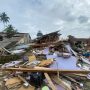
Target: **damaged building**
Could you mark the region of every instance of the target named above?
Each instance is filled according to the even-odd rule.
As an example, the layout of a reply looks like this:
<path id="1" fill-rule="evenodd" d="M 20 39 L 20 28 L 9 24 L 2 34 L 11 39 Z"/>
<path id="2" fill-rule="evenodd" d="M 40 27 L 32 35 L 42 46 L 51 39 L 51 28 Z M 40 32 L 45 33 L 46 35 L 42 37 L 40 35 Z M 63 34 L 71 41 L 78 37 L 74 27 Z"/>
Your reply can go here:
<path id="1" fill-rule="evenodd" d="M 18 33 L 11 37 L 12 38 L 7 38 L 6 35 L 6 33 L 2 32 L 0 32 L 0 47 L 3 47 L 7 48 L 17 45 L 22 44 L 26 44 L 30 43 L 31 38 L 29 34 L 27 33 Z"/>
<path id="2" fill-rule="evenodd" d="M 86 49 L 89 49 L 90 50 L 89 46 L 90 48 L 90 38 L 77 38 L 73 36 L 69 35 L 69 41 L 71 45 L 75 45 L 75 44 L 79 43 L 86 47 Z"/>
<path id="3" fill-rule="evenodd" d="M 62 41 L 58 41 L 60 40 L 59 37 L 61 34 L 57 33 L 59 32 L 57 31 L 42 36 L 34 40 L 33 44 L 31 43 L 29 44 L 31 48 L 18 60 L 8 62 L 1 65 L 0 70 L 3 71 L 2 73 L 6 73 L 4 77 L 3 74 L 2 75 L 2 79 L 1 86 L 3 86 L 3 90 L 6 88 L 5 90 L 90 90 L 85 88 L 90 88 L 90 62 L 82 56 L 78 56 L 78 52 L 77 54 L 70 45 L 68 42 L 68 44 Z M 40 47 L 33 48 L 34 45 L 38 46 Z M 78 62 L 80 58 L 80 61 L 82 58 L 82 62 Z M 72 44 L 74 40 L 75 39 L 73 39 Z M 78 41 L 74 42 L 75 43 Z M 88 61 L 89 63 L 86 62 Z"/>
<path id="4" fill-rule="evenodd" d="M 46 34 L 40 37 L 35 40 L 35 43 L 39 44 L 48 43 L 52 43 L 59 40 L 59 36 L 62 34 L 59 34 L 59 31 L 54 31 L 56 32 L 51 32 L 53 33 Z"/>

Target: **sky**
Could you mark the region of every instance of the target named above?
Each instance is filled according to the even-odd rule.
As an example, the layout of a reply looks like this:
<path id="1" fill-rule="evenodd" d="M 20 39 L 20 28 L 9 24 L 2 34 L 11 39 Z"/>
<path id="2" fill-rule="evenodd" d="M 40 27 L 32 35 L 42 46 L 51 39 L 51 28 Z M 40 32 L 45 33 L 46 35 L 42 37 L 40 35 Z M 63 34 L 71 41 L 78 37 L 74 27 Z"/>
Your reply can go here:
<path id="1" fill-rule="evenodd" d="M 7 24 L 11 24 L 20 32 L 29 33 L 33 39 L 34 38 L 35 38 L 38 31 L 41 30 L 43 34 L 46 34 L 55 31 L 60 30 L 60 32 L 64 38 L 68 36 L 69 35 L 73 35 L 77 37 L 90 37 L 90 0 L 0 0 L 0 13 L 5 12 L 10 18 L 10 22 Z M 0 22 L 0 31 L 2 31 L 4 27 L 2 22 Z"/>

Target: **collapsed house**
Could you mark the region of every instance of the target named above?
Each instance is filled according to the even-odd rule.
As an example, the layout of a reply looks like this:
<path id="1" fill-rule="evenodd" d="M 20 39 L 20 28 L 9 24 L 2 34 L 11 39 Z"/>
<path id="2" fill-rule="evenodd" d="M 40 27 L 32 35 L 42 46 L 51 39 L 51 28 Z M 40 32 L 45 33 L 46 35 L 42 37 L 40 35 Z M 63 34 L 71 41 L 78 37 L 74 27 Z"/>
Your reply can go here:
<path id="1" fill-rule="evenodd" d="M 3 84 L 5 89 L 6 86 L 6 90 L 83 90 L 85 83 L 81 81 L 85 80 L 85 81 L 89 80 L 90 76 L 89 75 L 90 71 L 81 70 L 80 68 L 76 67 L 76 65 L 75 61 L 76 61 L 74 56 L 72 56 L 68 58 L 63 58 L 62 56 L 58 56 L 54 55 L 54 51 L 52 55 L 51 56 L 50 51 L 48 47 L 46 48 L 43 49 L 45 50 L 38 50 L 38 52 L 34 53 L 33 52 L 28 55 L 28 59 L 22 60 L 22 59 L 19 61 L 13 61 L 5 64 L 1 66 L 1 70 L 6 71 L 8 71 L 6 76 L 4 78 L 4 82 Z M 41 59 L 41 60 L 36 57 L 36 55 L 40 54 L 40 52 L 42 52 L 41 54 L 44 54 L 46 57 L 46 59 Z M 61 47 L 64 47 L 63 44 L 61 44 Z M 59 44 L 55 46 L 54 47 L 56 48 Z M 58 49 L 56 49 L 54 50 L 58 51 Z M 62 52 L 62 50 L 60 51 L 59 49 L 59 52 Z"/>
<path id="2" fill-rule="evenodd" d="M 24 45 L 29 44 L 31 40 L 31 38 L 30 35 L 28 33 L 17 33 L 10 38 L 8 38 L 6 37 L 6 33 L 3 32 L 0 32 L 0 55 L 7 55 L 9 53 L 10 54 L 18 53 L 18 52 L 24 52 L 24 50 L 20 50 L 21 49 L 21 47 L 25 48 L 24 47 L 27 47 Z M 18 46 L 18 48 L 19 50 L 17 50 L 16 46 Z M 8 49 L 12 49 L 12 51 L 9 51 Z M 16 50 L 13 50 L 14 49 L 14 46 Z M 21 45 L 21 46 L 20 46 Z M 23 45 L 23 46 L 22 46 Z M 13 48 L 13 49 L 12 48 Z"/>
<path id="3" fill-rule="evenodd" d="M 54 44 L 54 47 L 55 51 L 64 52 L 68 52 L 67 47 L 66 49 L 65 45 L 63 41 L 58 41 L 58 42 Z"/>
<path id="4" fill-rule="evenodd" d="M 11 38 L 7 38 L 6 35 L 6 33 L 2 32 L 0 32 L 0 37 L 2 37 L 0 40 L 0 47 L 3 48 L 1 47 L 7 48 L 14 47 L 12 46 L 23 44 L 29 44 L 31 39 L 30 35 L 27 33 L 17 33 L 13 36 Z"/>
<path id="5" fill-rule="evenodd" d="M 43 35 L 42 36 L 37 38 L 33 40 L 32 39 L 33 45 L 32 44 L 33 48 L 37 48 L 49 46 L 51 44 L 58 42 L 61 34 L 60 35 L 59 31 L 56 31 L 51 33 Z"/>
<path id="6" fill-rule="evenodd" d="M 48 43 L 52 43 L 59 40 L 59 36 L 62 34 L 59 34 L 59 31 L 57 31 L 47 34 L 43 35 L 40 37 L 36 39 L 35 43 L 39 44 Z"/>
<path id="7" fill-rule="evenodd" d="M 60 41 L 59 40 L 59 36 L 58 31 L 52 33 L 44 35 L 43 36 L 39 38 L 34 41 L 34 44 L 31 44 L 32 50 L 22 58 L 19 60 L 10 62 L 5 64 L 1 66 L 0 70 L 4 71 L 8 71 L 6 76 L 3 78 L 4 86 L 5 87 L 9 90 L 89 90 L 90 86 L 90 85 L 87 84 L 90 84 L 90 63 L 87 70 L 85 67 L 86 64 L 81 66 L 82 67 L 78 67 L 77 64 L 82 64 L 79 62 L 77 62 L 79 58 L 78 53 L 76 53 L 68 43 L 67 46 L 64 42 Z M 35 47 L 35 45 L 37 46 L 39 47 Z M 34 46 L 35 48 L 32 47 Z M 3 88 L 2 90 L 4 90 Z M 87 88 L 89 89 L 86 89 Z"/>
<path id="8" fill-rule="evenodd" d="M 81 45 L 85 46 L 87 47 L 85 48 L 90 50 L 90 38 L 76 38 L 73 36 L 69 35 L 69 41 L 71 45 L 76 45 L 78 43 L 83 44 Z"/>

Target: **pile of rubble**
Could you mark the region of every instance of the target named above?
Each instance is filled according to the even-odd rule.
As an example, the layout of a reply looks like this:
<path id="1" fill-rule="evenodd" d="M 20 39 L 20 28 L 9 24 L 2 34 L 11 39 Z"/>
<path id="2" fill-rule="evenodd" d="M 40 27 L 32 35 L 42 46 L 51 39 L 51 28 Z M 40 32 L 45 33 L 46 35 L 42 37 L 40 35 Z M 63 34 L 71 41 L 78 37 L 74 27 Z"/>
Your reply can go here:
<path id="1" fill-rule="evenodd" d="M 57 45 L 55 46 L 45 47 L 45 48 L 41 50 L 41 49 L 36 48 L 31 51 L 33 52 L 26 56 L 24 56 L 24 58 L 18 61 L 13 61 L 5 64 L 1 66 L 1 70 L 7 71 L 8 72 L 7 74 L 3 76 L 3 85 L 6 87 L 5 90 L 87 90 L 89 89 L 85 89 L 85 84 L 84 82 L 90 79 L 89 71 L 85 71 L 80 69 L 78 70 L 61 70 L 58 63 L 56 63 L 57 61 L 57 56 L 59 59 L 63 58 L 63 60 L 69 60 L 72 56 L 72 55 L 66 47 L 61 47 L 62 50 L 59 49 L 61 48 L 56 48 L 59 46 Z M 55 68 L 52 66 L 56 65 L 56 67 Z M 61 61 L 60 59 L 59 62 Z"/>
<path id="2" fill-rule="evenodd" d="M 2 73 L 1 75 L 1 79 L 0 86 L 3 86 L 1 90 L 89 90 L 90 86 L 90 69 L 88 65 L 88 69 L 84 67 L 80 66 L 83 61 L 84 62 L 83 57 L 73 50 L 69 44 L 68 45 L 61 41 L 52 43 L 53 36 L 52 38 L 51 35 L 56 36 L 53 34 L 57 34 L 57 35 L 54 40 L 57 40 L 58 38 L 58 32 L 54 32 L 43 36 L 36 40 L 33 40 L 37 42 L 36 43 L 29 45 L 33 48 L 32 49 L 29 53 L 24 55 L 22 59 L 16 61 L 12 61 L 3 65 L 0 66 L 1 67 L 0 69 Z M 48 41 L 49 43 L 44 43 L 47 42 Z M 87 63 L 86 59 L 85 60 Z M 46 38 L 47 36 L 47 40 Z M 80 62 L 81 60 L 82 62 Z M 44 41 L 45 39 L 45 42 Z"/>

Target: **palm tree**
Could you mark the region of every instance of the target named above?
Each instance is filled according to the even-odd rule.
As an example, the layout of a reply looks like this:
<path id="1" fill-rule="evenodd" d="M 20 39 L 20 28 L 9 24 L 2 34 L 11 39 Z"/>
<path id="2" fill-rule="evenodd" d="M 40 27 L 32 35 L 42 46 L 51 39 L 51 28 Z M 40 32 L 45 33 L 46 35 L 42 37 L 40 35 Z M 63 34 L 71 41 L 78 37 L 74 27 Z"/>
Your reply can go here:
<path id="1" fill-rule="evenodd" d="M 4 31 L 6 34 L 7 38 L 10 38 L 17 33 L 17 30 L 15 29 L 14 28 L 12 25 L 8 25 L 4 30 Z"/>
<path id="2" fill-rule="evenodd" d="M 3 23 L 4 24 L 4 28 L 5 28 L 5 24 L 7 24 L 8 23 L 10 18 L 9 18 L 5 12 L 3 12 L 2 14 L 1 12 L 0 19 Z"/>

